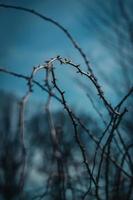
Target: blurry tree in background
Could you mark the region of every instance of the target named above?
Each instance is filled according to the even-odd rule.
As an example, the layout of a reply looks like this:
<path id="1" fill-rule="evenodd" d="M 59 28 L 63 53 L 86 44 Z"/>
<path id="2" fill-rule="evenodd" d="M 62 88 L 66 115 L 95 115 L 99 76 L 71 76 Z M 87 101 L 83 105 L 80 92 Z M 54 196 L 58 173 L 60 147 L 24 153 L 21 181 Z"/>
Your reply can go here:
<path id="1" fill-rule="evenodd" d="M 108 51 L 110 56 L 110 60 L 111 58 L 116 62 L 115 66 L 117 70 L 121 69 L 121 71 L 123 78 L 119 73 L 118 81 L 120 81 L 121 86 L 116 84 L 116 88 L 119 92 L 124 93 L 126 89 L 130 88 L 132 84 L 132 74 L 131 76 L 133 57 L 132 58 L 133 42 L 133 23 L 132 10 L 133 2 L 129 0 L 125 1 L 121 0 L 112 1 L 94 0 L 93 2 L 91 1 L 85 1 L 85 8 L 86 18 L 84 21 L 84 23 L 88 29 L 88 30 L 92 29 L 92 33 L 94 33 L 94 37 L 97 36 L 95 39 L 99 41 L 101 46 L 105 46 L 107 52 Z M 102 63 L 102 59 L 98 59 L 98 61 Z M 112 87 L 114 86 L 113 84 L 113 80 L 109 80 L 112 81 Z M 110 65 L 105 67 L 109 69 Z M 93 21 L 93 25 L 92 27 L 92 23 Z M 104 71 L 101 73 L 105 73 Z"/>
<path id="2" fill-rule="evenodd" d="M 65 28 L 57 22 L 36 12 L 36 11 L 20 7 L 0 4 L 0 7 L 14 9 L 27 12 L 37 16 L 53 24 L 62 31 L 63 31 L 85 62 L 86 70 L 83 71 L 79 64 L 68 59 L 57 56 L 33 68 L 29 76 L 10 71 L 0 67 L 0 72 L 17 78 L 27 82 L 27 86 L 23 98 L 19 100 L 12 95 L 1 92 L 0 107 L 0 121 L 1 125 L 0 130 L 1 137 L 0 146 L 0 199 L 18 199 L 25 199 L 72 200 L 85 200 L 89 199 L 104 200 L 133 200 L 133 160 L 132 156 L 133 152 L 132 121 L 132 96 L 133 89 L 131 81 L 131 74 L 133 58 L 132 55 L 133 41 L 133 23 L 131 9 L 131 2 L 127 2 L 118 0 L 113 3 L 110 1 L 95 0 L 86 2 L 85 8 L 89 18 L 85 19 L 89 27 L 89 20 L 93 20 L 94 24 L 93 31 L 97 31 L 98 38 L 106 48 L 118 67 L 114 73 L 115 80 L 111 75 L 110 83 L 115 96 L 120 96 L 117 105 L 113 106 L 104 93 L 103 88 L 99 82 L 99 77 L 96 76 L 84 52 Z M 90 81 L 98 95 L 96 95 L 91 96 L 87 87 L 82 84 L 84 91 L 87 95 L 92 106 L 99 118 L 92 116 L 91 112 L 87 114 L 81 113 L 76 113 L 75 109 L 71 108 L 65 97 L 65 91 L 63 91 L 63 85 L 59 86 L 56 70 L 61 65 L 68 67 L 83 79 Z M 30 97 L 34 91 L 34 85 L 38 86 L 41 90 L 47 94 L 47 99 L 41 113 L 31 114 L 28 118 L 25 108 Z M 52 110 L 53 99 L 57 101 L 63 108 L 56 112 Z M 39 72 L 43 73 L 44 80 L 38 82 L 34 76 Z M 99 109 L 97 102 L 97 96 L 100 100 L 101 109 Z M 109 76 L 103 72 L 103 78 Z M 105 113 L 102 108 L 107 111 Z M 99 126 L 102 122 L 103 126 Z M 59 63 L 56 66 L 55 62 Z"/>
<path id="3" fill-rule="evenodd" d="M 112 88 L 113 94 L 118 97 L 118 99 L 128 91 L 132 87 L 133 61 L 133 17 L 132 13 L 133 1 L 129 0 L 126 1 L 122 0 L 113 0 L 109 1 L 99 0 L 92 1 L 84 1 L 86 17 L 83 22 L 88 31 L 91 30 L 94 35 L 94 39 L 99 43 L 101 47 L 104 47 L 102 52 L 97 55 L 95 53 L 95 49 L 93 50 L 94 52 L 92 56 L 92 60 L 94 59 L 97 65 L 99 75 L 101 75 L 102 79 Z M 124 130 L 125 138 L 128 132 L 130 135 L 131 139 L 132 137 L 133 124 L 132 121 L 133 108 L 132 103 L 133 99 L 131 96 L 126 103 L 131 111 L 127 115 L 126 119 L 124 121 L 126 132 Z M 104 66 L 104 62 L 107 58 L 108 62 L 106 66 Z M 109 74 L 112 73 L 112 76 Z M 109 57 L 105 57 L 105 55 Z M 106 70 L 102 69 L 106 68 Z M 108 52 L 108 54 L 105 53 Z"/>

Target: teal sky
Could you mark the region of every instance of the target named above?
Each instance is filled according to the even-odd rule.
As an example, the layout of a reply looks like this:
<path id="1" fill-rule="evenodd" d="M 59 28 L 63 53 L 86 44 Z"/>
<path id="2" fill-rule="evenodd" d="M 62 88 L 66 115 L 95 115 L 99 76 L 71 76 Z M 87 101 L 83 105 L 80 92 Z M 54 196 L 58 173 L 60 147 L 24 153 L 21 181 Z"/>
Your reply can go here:
<path id="1" fill-rule="evenodd" d="M 33 66 L 43 63 L 46 60 L 57 55 L 59 55 L 71 59 L 76 63 L 81 65 L 84 70 L 85 67 L 82 59 L 78 52 L 74 49 L 71 43 L 61 31 L 53 25 L 25 12 L 0 8 L 0 23 L 1 27 L 0 36 L 0 66 L 19 73 L 30 74 Z M 111 102 L 116 103 L 118 99 L 114 94 L 107 80 L 108 80 L 116 64 L 105 48 L 99 41 L 98 31 L 94 30 L 95 21 L 97 21 L 97 17 L 89 21 L 89 27 L 86 26 L 86 15 L 85 11 L 86 1 L 81 2 L 80 0 L 47 0 L 43 1 L 39 0 L 25 0 L 17 1 L 7 0 L 2 3 L 21 6 L 34 9 L 39 12 L 56 20 L 69 30 L 69 31 L 84 50 L 91 62 L 94 70 L 104 88 L 106 96 L 110 99 L 112 97 Z M 58 66 L 57 73 L 60 86 L 66 91 L 66 97 L 71 104 L 78 107 L 79 110 L 83 108 L 83 103 L 88 105 L 88 100 L 85 93 L 82 90 L 77 83 L 77 80 L 84 81 L 70 67 L 63 67 L 63 70 Z M 0 88 L 5 89 L 18 95 L 23 96 L 26 86 L 24 82 L 18 79 L 10 77 L 6 75 L 0 74 Z M 33 99 L 38 102 L 47 96 L 36 89 L 33 95 Z M 88 81 L 86 85 L 91 94 L 92 95 L 97 93 L 93 92 L 93 85 Z M 103 79 L 102 76 L 104 73 L 108 76 Z M 114 80 L 117 80 L 118 76 L 114 75 Z M 42 79 L 41 75 L 37 78 Z M 93 8 L 92 10 L 92 17 L 93 15 Z"/>

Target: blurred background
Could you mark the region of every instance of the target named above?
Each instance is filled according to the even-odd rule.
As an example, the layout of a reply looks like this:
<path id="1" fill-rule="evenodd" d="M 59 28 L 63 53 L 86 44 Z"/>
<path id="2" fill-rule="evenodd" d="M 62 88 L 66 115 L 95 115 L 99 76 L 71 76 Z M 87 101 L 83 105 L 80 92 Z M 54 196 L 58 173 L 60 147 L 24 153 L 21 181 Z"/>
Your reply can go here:
<path id="1" fill-rule="evenodd" d="M 1 199 L 56 199 L 80 199 L 88 187 L 87 173 L 82 163 L 82 156 L 75 139 L 71 121 L 63 109 L 61 104 L 53 99 L 51 105 L 53 118 L 57 135 L 60 156 L 54 156 L 54 150 L 50 132 L 50 128 L 48 115 L 45 109 L 45 105 L 48 97 L 47 93 L 43 92 L 38 88 L 34 86 L 34 91 L 27 104 L 25 110 L 25 137 L 24 139 L 27 153 L 25 183 L 22 191 L 19 186 L 18 182 L 22 167 L 22 151 L 20 142 L 18 138 L 19 133 L 18 129 L 19 119 L 19 105 L 20 99 L 24 96 L 27 87 L 26 82 L 18 78 L 0 72 L 0 132 L 1 136 L 0 145 L 0 189 Z M 69 31 L 86 54 L 91 64 L 93 70 L 101 85 L 107 99 L 114 108 L 132 87 L 133 57 L 133 16 L 132 12 L 133 4 L 133 0 L 111 0 L 107 1 L 103 0 L 44 0 L 24 0 L 20 1 L 6 0 L 1 2 L 2 3 L 20 6 L 35 10 L 57 21 Z M 62 31 L 55 26 L 31 14 L 22 11 L 10 9 L 5 9 L 0 7 L 0 68 L 4 68 L 19 73 L 26 75 L 30 75 L 33 67 L 43 63 L 53 57 L 59 55 L 71 60 L 75 63 L 80 65 L 82 70 L 87 71 L 84 61 L 80 55 Z M 107 111 L 97 94 L 96 90 L 92 83 L 77 73 L 72 67 L 64 65 L 60 66 L 56 64 L 56 75 L 58 80 L 58 84 L 65 93 L 65 97 L 68 104 L 91 131 L 99 138 L 109 118 Z M 124 105 L 128 110 L 120 128 L 121 133 L 127 146 L 132 144 L 132 118 L 133 114 L 132 97 L 131 95 Z M 85 144 L 90 166 L 93 161 L 95 146 L 89 138 L 85 135 L 80 127 L 79 132 L 81 136 L 81 141 Z M 132 194 L 127 198 L 127 188 L 128 182 L 124 181 L 119 189 L 119 194 L 112 193 L 108 199 L 113 199 L 132 199 Z M 37 81 L 43 82 L 43 76 L 40 72 L 36 77 Z M 114 156 L 120 159 L 118 148 L 114 147 Z M 113 169 L 112 174 L 119 172 Z M 101 196 L 105 199 L 104 195 L 101 191 Z M 114 177 L 113 183 L 117 183 Z M 96 199 L 92 194 L 91 198 Z M 124 148 L 120 145 L 120 149 Z M 127 166 L 125 168 L 129 170 Z"/>

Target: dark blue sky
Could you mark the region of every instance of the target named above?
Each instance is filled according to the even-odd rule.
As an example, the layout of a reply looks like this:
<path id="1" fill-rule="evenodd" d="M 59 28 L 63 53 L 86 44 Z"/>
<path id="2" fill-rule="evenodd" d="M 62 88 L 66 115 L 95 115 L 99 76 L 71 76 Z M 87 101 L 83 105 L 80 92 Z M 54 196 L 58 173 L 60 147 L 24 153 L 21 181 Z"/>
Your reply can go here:
<path id="1" fill-rule="evenodd" d="M 72 58 L 76 63 L 83 63 L 78 53 L 72 46 L 70 42 L 60 30 L 51 24 L 25 12 L 0 8 L 0 23 L 2 28 L 0 34 L 1 42 L 0 55 L 1 59 L 0 61 L 0 65 L 12 70 L 26 74 L 31 72 L 33 66 L 43 62 L 48 59 L 59 54 L 68 58 Z M 19 5 L 34 9 L 40 12 L 45 15 L 50 17 L 56 20 L 66 27 L 74 36 L 79 42 L 83 47 L 88 39 L 88 33 L 81 23 L 81 20 L 83 16 L 83 8 L 81 3 L 77 1 L 63 1 L 59 0 L 55 1 L 50 1 L 27 1 L 18 1 L 5 1 L 8 3 L 15 5 Z M 68 70 L 63 71 L 58 71 L 58 75 L 63 82 L 65 90 L 68 90 L 69 98 L 76 100 L 77 96 L 81 92 L 73 87 L 77 87 L 72 78 L 76 74 Z M 1 75 L 1 87 L 12 91 L 16 91 L 17 94 L 23 95 L 25 84 L 13 78 Z M 71 95 L 71 90 L 74 89 L 76 95 Z M 37 99 L 39 99 L 38 96 L 37 94 Z"/>
<path id="2" fill-rule="evenodd" d="M 80 63 L 84 69 L 84 64 L 78 52 L 73 47 L 71 43 L 61 31 L 53 25 L 38 18 L 28 13 L 21 11 L 0 8 L 0 24 L 1 28 L 0 35 L 0 66 L 15 71 L 19 73 L 28 74 L 31 72 L 33 66 L 43 63 L 46 60 L 57 55 L 60 55 L 72 59 L 76 63 Z M 113 93 L 109 85 L 102 79 L 100 71 L 102 70 L 108 75 L 112 73 L 113 68 L 116 64 L 103 45 L 98 40 L 98 32 L 94 31 L 94 26 L 95 18 L 90 18 L 88 30 L 86 25 L 85 0 L 82 2 L 79 0 L 44 0 L 46 1 L 38 0 L 25 0 L 17 1 L 7 0 L 2 2 L 4 3 L 21 6 L 34 9 L 39 12 L 56 20 L 68 29 L 84 50 L 90 59 L 94 71 L 99 77 L 101 84 L 104 84 L 104 89 L 109 99 Z M 57 73 L 60 84 L 66 92 L 66 97 L 68 98 L 72 105 L 78 105 L 79 109 L 83 107 L 83 101 L 85 104 L 89 102 L 85 94 L 75 80 L 80 78 L 72 69 L 65 67 L 62 69 L 57 69 Z M 24 82 L 19 80 L 2 74 L 0 78 L 1 83 L 0 87 L 12 92 L 14 92 L 18 95 L 23 96 L 26 86 Z M 35 101 L 39 101 L 42 100 L 41 92 L 37 91 L 33 96 Z M 86 84 L 91 92 L 92 86 L 89 81 Z M 117 97 L 113 95 L 112 101 L 115 102 Z M 99 62 L 100 58 L 103 62 Z M 93 8 L 92 10 L 92 17 L 93 15 Z"/>

